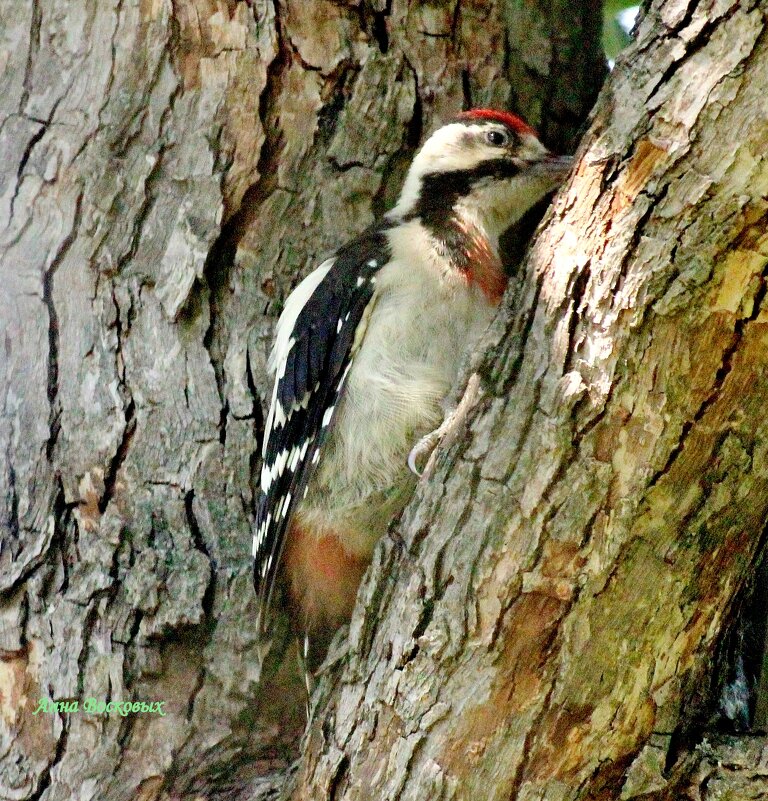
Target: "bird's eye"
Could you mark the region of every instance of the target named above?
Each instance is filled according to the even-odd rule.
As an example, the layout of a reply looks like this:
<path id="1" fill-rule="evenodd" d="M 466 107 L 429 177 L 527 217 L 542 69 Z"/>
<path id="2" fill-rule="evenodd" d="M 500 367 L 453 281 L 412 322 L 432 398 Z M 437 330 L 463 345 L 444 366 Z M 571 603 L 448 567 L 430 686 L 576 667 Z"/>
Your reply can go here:
<path id="1" fill-rule="evenodd" d="M 506 146 L 509 142 L 509 136 L 505 132 L 498 130 L 491 130 L 486 133 L 486 141 L 493 146 Z"/>

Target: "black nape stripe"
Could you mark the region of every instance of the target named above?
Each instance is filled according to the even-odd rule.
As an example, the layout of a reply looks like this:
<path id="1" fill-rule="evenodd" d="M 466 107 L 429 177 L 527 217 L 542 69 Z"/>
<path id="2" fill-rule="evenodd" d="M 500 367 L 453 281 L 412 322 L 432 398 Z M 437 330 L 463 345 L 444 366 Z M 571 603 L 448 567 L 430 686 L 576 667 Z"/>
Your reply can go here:
<path id="1" fill-rule="evenodd" d="M 421 191 L 413 210 L 404 219 L 419 219 L 443 249 L 445 256 L 451 256 L 458 270 L 468 270 L 470 265 L 468 233 L 458 219 L 454 208 L 458 200 L 469 195 L 477 184 L 488 179 L 500 179 L 511 178 L 519 174 L 520 168 L 507 159 L 501 158 L 485 162 L 472 169 L 444 172 L 428 173 L 422 179 Z"/>
<path id="2" fill-rule="evenodd" d="M 421 218 L 428 227 L 440 227 L 451 214 L 456 203 L 460 198 L 468 196 L 477 184 L 487 179 L 499 180 L 513 177 L 520 173 L 520 168 L 508 159 L 500 158 L 484 162 L 471 169 L 429 173 L 423 175 L 419 196 L 412 212 L 407 215 L 405 219 Z"/>

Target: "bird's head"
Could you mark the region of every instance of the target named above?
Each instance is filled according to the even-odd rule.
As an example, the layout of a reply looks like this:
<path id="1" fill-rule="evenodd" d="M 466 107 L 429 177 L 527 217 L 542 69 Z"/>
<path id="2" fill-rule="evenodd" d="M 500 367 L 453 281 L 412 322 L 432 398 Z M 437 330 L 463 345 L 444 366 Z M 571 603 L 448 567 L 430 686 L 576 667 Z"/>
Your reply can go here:
<path id="1" fill-rule="evenodd" d="M 554 155 L 541 143 L 534 129 L 520 118 L 507 112 L 485 109 L 476 109 L 462 113 L 432 134 L 416 155 L 409 169 L 398 203 L 389 214 L 400 218 L 419 217 L 438 225 L 441 216 L 458 214 L 475 218 L 491 237 L 497 237 L 534 205 L 563 181 L 572 163 L 572 157 Z"/>

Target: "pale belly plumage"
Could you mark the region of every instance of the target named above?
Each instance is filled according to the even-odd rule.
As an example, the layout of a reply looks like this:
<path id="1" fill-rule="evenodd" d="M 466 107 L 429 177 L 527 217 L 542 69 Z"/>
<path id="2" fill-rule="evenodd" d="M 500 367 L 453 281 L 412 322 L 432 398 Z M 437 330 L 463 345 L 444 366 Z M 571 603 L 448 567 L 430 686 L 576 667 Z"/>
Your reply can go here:
<path id="1" fill-rule="evenodd" d="M 420 437 L 439 426 L 444 415 L 443 403 L 455 380 L 463 358 L 492 317 L 493 307 L 479 289 L 450 273 L 440 283 L 404 262 L 392 262 L 378 274 L 375 300 L 360 347 L 354 357 L 343 396 L 317 468 L 309 483 L 307 495 L 299 507 L 300 518 L 322 531 L 333 525 L 344 547 L 352 556 L 369 557 L 378 538 L 409 498 L 416 481 L 407 464 L 408 453 Z M 424 314 L 424 303 L 431 305 L 430 315 Z"/>

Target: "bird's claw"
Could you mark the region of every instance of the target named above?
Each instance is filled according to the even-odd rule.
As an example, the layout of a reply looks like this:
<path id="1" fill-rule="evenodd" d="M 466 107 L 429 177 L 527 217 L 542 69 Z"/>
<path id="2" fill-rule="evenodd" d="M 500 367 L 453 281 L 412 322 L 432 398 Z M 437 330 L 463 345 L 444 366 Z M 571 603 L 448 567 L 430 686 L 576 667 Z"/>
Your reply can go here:
<path id="1" fill-rule="evenodd" d="M 428 466 L 437 445 L 442 435 L 441 433 L 442 425 L 439 428 L 427 434 L 418 441 L 411 450 L 408 456 L 407 463 L 409 468 L 416 476 L 421 477 L 426 471 L 426 465 Z M 426 455 L 430 455 L 423 471 L 419 470 L 417 462 Z"/>
<path id="2" fill-rule="evenodd" d="M 469 379 L 464 393 L 460 402 L 454 410 L 447 414 L 440 426 L 420 439 L 411 450 L 408 456 L 407 463 L 410 470 L 420 478 L 430 478 L 435 466 L 437 451 L 437 446 L 444 441 L 449 445 L 453 442 L 466 420 L 469 412 L 474 406 L 479 398 L 480 378 L 477 373 L 473 373 Z M 422 472 L 418 470 L 417 461 L 428 454 L 428 459 Z"/>

